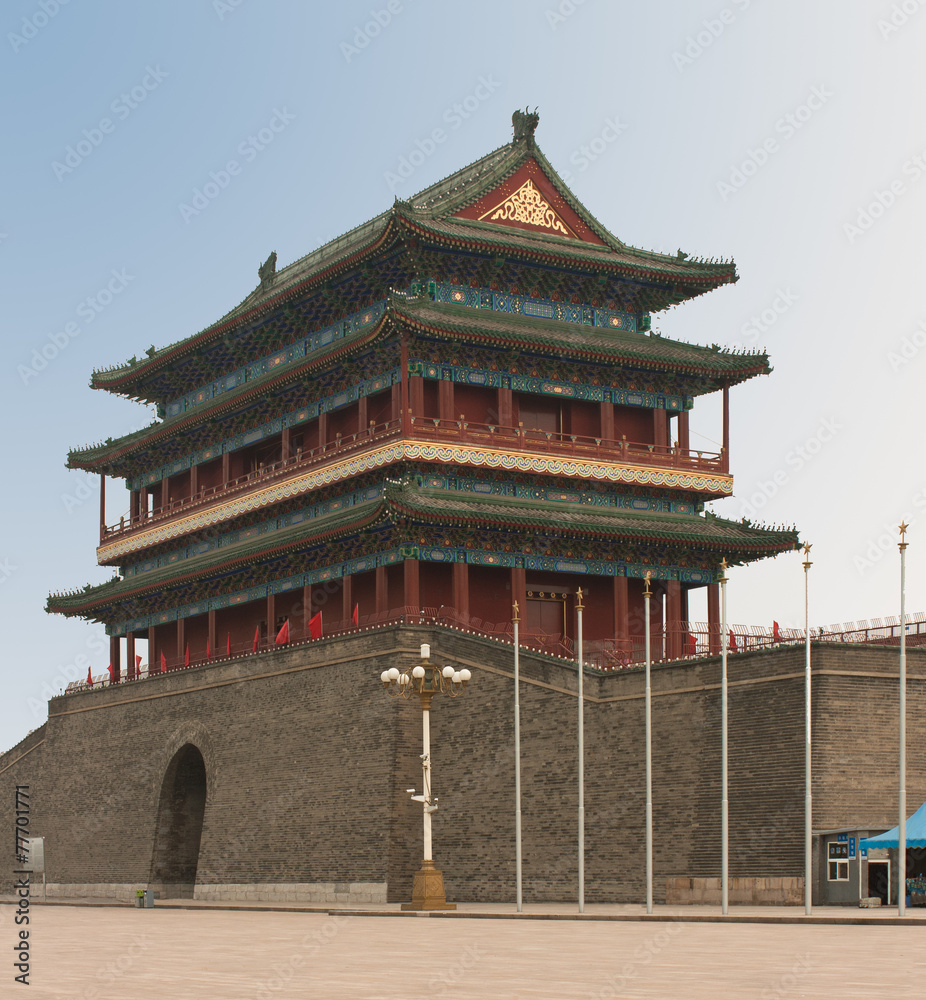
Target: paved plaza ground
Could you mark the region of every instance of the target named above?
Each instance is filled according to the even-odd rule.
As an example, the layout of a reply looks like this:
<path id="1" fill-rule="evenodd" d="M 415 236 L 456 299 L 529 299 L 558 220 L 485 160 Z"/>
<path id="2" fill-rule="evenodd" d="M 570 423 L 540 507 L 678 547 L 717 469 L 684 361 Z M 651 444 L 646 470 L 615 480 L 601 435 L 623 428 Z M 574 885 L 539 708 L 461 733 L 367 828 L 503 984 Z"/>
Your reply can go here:
<path id="1" fill-rule="evenodd" d="M 525 906 L 525 916 L 515 916 L 513 906 L 465 904 L 456 916 L 399 914 L 397 907 L 372 907 L 364 911 L 261 909 L 175 906 L 159 902 L 146 911 L 123 905 L 35 905 L 30 926 L 30 987 L 14 982 L 13 945 L 18 936 L 13 905 L 0 905 L 0 938 L 6 958 L 0 965 L 0 996 L 81 1000 L 146 1000 L 150 998 L 237 1000 L 276 1000 L 280 998 L 419 998 L 517 1000 L 591 998 L 821 998 L 923 998 L 926 993 L 926 914 L 910 910 L 907 924 L 896 923 L 896 910 L 821 909 L 807 922 L 800 908 L 734 907 L 726 920 L 715 907 L 657 908 L 656 920 L 644 920 L 642 907 L 590 906 L 579 920 L 574 905 Z"/>

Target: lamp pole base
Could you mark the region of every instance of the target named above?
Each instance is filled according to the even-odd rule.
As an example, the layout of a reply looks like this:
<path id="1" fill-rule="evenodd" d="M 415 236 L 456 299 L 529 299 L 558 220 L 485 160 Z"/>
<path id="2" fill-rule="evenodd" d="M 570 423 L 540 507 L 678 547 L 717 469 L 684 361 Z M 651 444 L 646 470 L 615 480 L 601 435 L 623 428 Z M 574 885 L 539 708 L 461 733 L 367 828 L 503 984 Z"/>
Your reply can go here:
<path id="1" fill-rule="evenodd" d="M 432 860 L 423 860 L 421 869 L 415 873 L 413 883 L 412 902 L 400 904 L 402 911 L 456 910 L 456 904 L 446 902 L 442 871 L 435 869 L 434 865 Z"/>

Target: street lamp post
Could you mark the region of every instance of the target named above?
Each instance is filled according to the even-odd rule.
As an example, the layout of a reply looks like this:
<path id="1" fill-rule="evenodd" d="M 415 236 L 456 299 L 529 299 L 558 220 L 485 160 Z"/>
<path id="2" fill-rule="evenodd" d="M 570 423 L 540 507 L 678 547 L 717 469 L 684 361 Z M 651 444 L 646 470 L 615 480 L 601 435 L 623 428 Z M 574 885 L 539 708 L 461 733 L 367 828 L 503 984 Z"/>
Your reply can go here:
<path id="1" fill-rule="evenodd" d="M 811 543 L 805 542 L 803 548 L 805 559 L 803 565 L 805 573 L 805 802 L 804 817 L 805 821 L 804 842 L 805 859 L 804 866 L 804 880 L 805 914 L 809 916 L 812 912 L 812 759 L 811 726 L 812 722 L 811 709 L 811 650 L 809 624 L 809 570 L 812 564 L 809 558 Z"/>
<path id="2" fill-rule="evenodd" d="M 724 558 L 720 564 L 721 573 L 720 577 L 722 626 L 721 659 L 722 668 L 721 687 L 721 778 L 722 788 L 721 811 L 721 901 L 723 916 L 728 914 L 729 887 L 728 868 L 728 689 L 727 662 L 727 637 L 726 572 L 728 565 Z"/>
<path id="3" fill-rule="evenodd" d="M 456 905 L 447 903 L 444 888 L 442 871 L 435 869 L 432 856 L 432 839 L 431 816 L 437 809 L 437 798 L 431 795 L 430 727 L 429 721 L 431 699 L 440 692 L 455 698 L 462 694 L 472 675 L 468 669 L 455 670 L 452 666 L 440 666 L 430 662 L 430 645 L 422 644 L 420 650 L 421 663 L 402 671 L 395 667 L 382 672 L 380 678 L 387 693 L 392 696 L 410 699 L 417 694 L 422 710 L 423 739 L 422 766 L 423 792 L 415 795 L 415 788 L 408 789 L 413 801 L 421 801 L 423 812 L 423 859 L 421 869 L 415 873 L 411 902 L 402 904 L 402 910 L 454 910 Z"/>

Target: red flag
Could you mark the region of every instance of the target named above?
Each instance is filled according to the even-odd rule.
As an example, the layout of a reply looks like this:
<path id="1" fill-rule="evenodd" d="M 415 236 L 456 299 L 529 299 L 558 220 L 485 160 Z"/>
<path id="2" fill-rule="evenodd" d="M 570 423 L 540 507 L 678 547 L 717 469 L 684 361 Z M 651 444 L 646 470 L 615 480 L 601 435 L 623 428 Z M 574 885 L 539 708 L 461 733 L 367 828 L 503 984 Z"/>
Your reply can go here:
<path id="1" fill-rule="evenodd" d="M 252 652 L 257 652 L 258 650 L 260 638 L 260 630 L 259 625 L 256 627 L 252 647 Z"/>
<path id="2" fill-rule="evenodd" d="M 167 666 L 165 654 L 161 650 L 160 659 L 161 672 L 166 672 Z"/>
<path id="3" fill-rule="evenodd" d="M 729 632 L 729 648 L 735 652 L 738 648 L 735 636 L 731 629 Z"/>
<path id="4" fill-rule="evenodd" d="M 692 634 L 688 632 L 686 639 L 686 655 L 695 655 L 697 648 L 697 638 Z"/>
<path id="5" fill-rule="evenodd" d="M 115 679 L 115 675 L 113 665 L 111 662 L 107 668 L 110 676 L 110 684 L 114 683 Z"/>
<path id="6" fill-rule="evenodd" d="M 189 644 L 187 642 L 185 650 L 184 666 L 189 668 L 190 662 Z"/>
<path id="7" fill-rule="evenodd" d="M 207 659 L 211 659 L 212 655 L 210 643 L 208 636 L 207 635 L 206 652 Z"/>
<path id="8" fill-rule="evenodd" d="M 227 656 L 231 656 L 231 650 L 230 633 L 227 633 L 227 637 L 226 652 Z"/>
<path id="9" fill-rule="evenodd" d="M 777 621 L 773 621 L 773 641 L 780 641 L 781 638 L 779 630 L 779 625 Z"/>
<path id="10" fill-rule="evenodd" d="M 136 669 L 136 673 L 138 672 L 142 661 L 142 656 L 137 654 L 136 653 L 135 659 L 136 663 L 135 665 Z"/>
<path id="11" fill-rule="evenodd" d="M 358 619 L 359 605 L 355 604 L 352 614 L 352 621 L 353 625 L 358 626 Z"/>
<path id="12" fill-rule="evenodd" d="M 320 638 L 322 634 L 322 613 L 320 611 L 309 620 L 308 625 L 309 631 L 312 639 Z"/>
<path id="13" fill-rule="evenodd" d="M 280 645 L 287 644 L 289 641 L 289 621 L 287 619 L 279 631 L 275 639 L 275 644 Z"/>
<path id="14" fill-rule="evenodd" d="M 93 681 L 90 668 L 88 665 L 88 669 L 87 682 L 90 687 L 94 686 L 93 685 Z"/>

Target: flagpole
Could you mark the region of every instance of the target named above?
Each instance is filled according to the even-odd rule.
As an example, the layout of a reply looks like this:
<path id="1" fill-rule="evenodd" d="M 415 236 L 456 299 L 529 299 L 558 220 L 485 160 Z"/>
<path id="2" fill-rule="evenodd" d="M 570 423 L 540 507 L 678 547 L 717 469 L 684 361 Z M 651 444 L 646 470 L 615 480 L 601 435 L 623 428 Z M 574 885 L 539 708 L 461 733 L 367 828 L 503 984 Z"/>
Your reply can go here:
<path id="1" fill-rule="evenodd" d="M 809 570 L 812 564 L 809 558 L 811 543 L 805 543 L 803 547 L 805 558 L 803 565 L 805 573 L 805 783 L 804 880 L 805 914 L 811 916 L 812 908 L 812 793 L 811 700 L 811 651 L 809 625 Z M 858 868 L 861 872 L 861 861 Z"/>
<path id="2" fill-rule="evenodd" d="M 522 912 L 522 841 L 521 818 L 521 784 L 520 761 L 520 717 L 519 694 L 519 613 L 518 602 L 513 604 L 514 655 L 514 683 L 515 691 L 514 714 L 515 758 L 515 786 L 516 804 L 515 821 L 516 843 L 516 902 L 517 912 Z"/>
<path id="3" fill-rule="evenodd" d="M 651 574 L 647 571 L 645 580 L 644 597 L 645 619 L 645 769 L 646 791 L 645 821 L 646 857 L 646 909 L 648 914 L 653 914 L 653 861 L 652 758 L 651 729 L 651 599 L 650 579 Z"/>
<path id="4" fill-rule="evenodd" d="M 727 686 L 727 641 L 726 572 L 728 565 L 724 558 L 720 564 L 721 574 L 719 581 L 721 590 L 722 638 L 721 654 L 722 666 L 721 693 L 721 750 L 722 762 L 721 843 L 721 892 L 722 914 L 726 915 L 728 911 L 728 751 Z"/>
<path id="5" fill-rule="evenodd" d="M 584 913 L 584 718 L 583 665 L 583 616 L 582 589 L 578 588 L 576 608 L 577 614 L 578 697 L 578 896 L 578 913 Z"/>
<path id="6" fill-rule="evenodd" d="M 906 523 L 899 525 L 900 537 L 899 547 L 900 555 L 900 598 L 901 608 L 900 625 L 901 629 L 900 641 L 899 680 L 900 685 L 899 698 L 899 813 L 898 836 L 898 916 L 904 916 L 906 905 L 906 726 L 906 647 L 905 635 L 906 631 L 905 606 L 905 551 L 908 544 L 905 539 Z"/>

